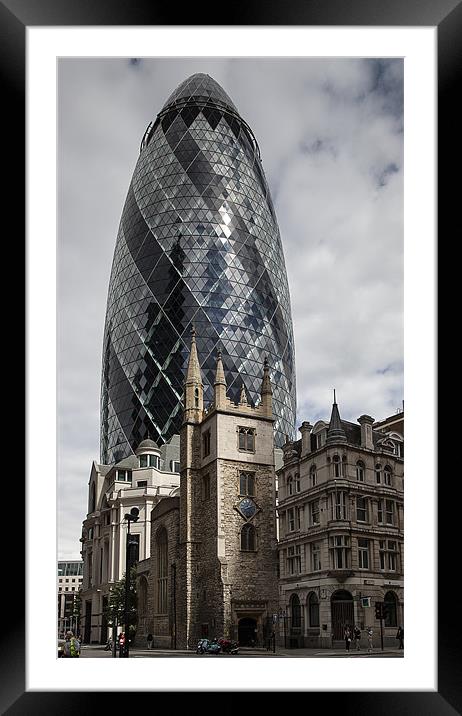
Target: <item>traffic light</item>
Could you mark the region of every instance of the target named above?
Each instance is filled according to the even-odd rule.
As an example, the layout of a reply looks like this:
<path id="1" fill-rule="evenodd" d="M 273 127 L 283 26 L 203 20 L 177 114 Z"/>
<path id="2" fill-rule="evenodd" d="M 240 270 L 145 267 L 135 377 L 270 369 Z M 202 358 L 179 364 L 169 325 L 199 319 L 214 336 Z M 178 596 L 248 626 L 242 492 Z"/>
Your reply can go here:
<path id="1" fill-rule="evenodd" d="M 375 618 L 379 620 L 382 618 L 383 618 L 383 610 L 382 612 L 383 603 L 379 602 L 376 602 L 375 605 Z"/>

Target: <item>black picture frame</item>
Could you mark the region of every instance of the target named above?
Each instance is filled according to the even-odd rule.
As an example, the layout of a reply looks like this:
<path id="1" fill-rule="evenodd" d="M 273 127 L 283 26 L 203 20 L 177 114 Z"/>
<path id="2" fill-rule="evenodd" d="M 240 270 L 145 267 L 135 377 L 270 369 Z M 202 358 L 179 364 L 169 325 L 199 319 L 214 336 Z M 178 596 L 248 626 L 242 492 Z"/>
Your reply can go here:
<path id="1" fill-rule="evenodd" d="M 213 8 L 213 15 L 207 15 L 207 5 L 202 12 L 196 4 L 182 6 L 182 23 L 173 22 L 178 12 L 167 4 L 145 0 L 129 3 L 122 0 L 3 0 L 0 4 L 0 62 L 3 109 L 3 166 L 8 168 L 8 179 L 4 191 L 4 204 L 16 218 L 25 214 L 25 158 L 26 28 L 34 26 L 42 26 L 217 25 L 408 26 L 437 26 L 438 50 L 438 173 L 439 179 L 438 210 L 439 244 L 443 242 L 445 221 L 455 234 L 460 233 L 456 213 L 460 200 L 459 181 L 449 181 L 449 160 L 456 165 L 461 152 L 453 140 L 458 128 L 454 115 L 461 68 L 462 6 L 460 0 L 387 0 L 300 0 L 282 3 L 276 0 L 260 3 L 255 0 L 233 2 L 232 11 L 224 5 Z M 48 692 L 26 692 L 25 595 L 17 586 L 19 559 L 13 560 L 11 544 L 7 550 L 4 536 L 4 574 L 14 569 L 16 577 L 2 582 L 2 590 L 6 592 L 8 611 L 3 613 L 2 668 L 0 707 L 2 713 L 18 714 L 90 713 L 97 708 L 123 708 L 120 693 Z M 438 649 L 438 692 L 399 692 L 311 693 L 305 695 L 314 709 L 315 700 L 325 709 L 339 707 L 342 714 L 437 714 L 441 716 L 457 713 L 462 707 L 458 653 L 457 603 L 447 605 L 445 581 L 439 582 Z M 444 501 L 444 519 L 439 519 L 439 542 L 448 545 L 455 534 L 457 500 L 446 500 L 440 483 L 439 492 L 440 504 Z M 226 711 L 242 707 L 242 694 L 228 694 Z M 25 481 L 15 485 L 15 506 L 25 503 Z M 16 247 L 19 252 L 18 262 L 25 261 L 25 241 L 16 236 Z M 18 295 L 18 275 L 10 278 L 12 295 Z M 24 451 L 23 434 L 17 429 L 19 455 Z M 433 589 L 422 574 L 422 599 L 426 589 Z M 14 550 L 19 557 L 16 541 L 20 536 L 16 530 Z M 37 634 L 37 649 L 45 635 Z M 8 584 L 14 584 L 14 594 L 8 591 Z M 14 319 L 12 326 L 21 323 Z"/>

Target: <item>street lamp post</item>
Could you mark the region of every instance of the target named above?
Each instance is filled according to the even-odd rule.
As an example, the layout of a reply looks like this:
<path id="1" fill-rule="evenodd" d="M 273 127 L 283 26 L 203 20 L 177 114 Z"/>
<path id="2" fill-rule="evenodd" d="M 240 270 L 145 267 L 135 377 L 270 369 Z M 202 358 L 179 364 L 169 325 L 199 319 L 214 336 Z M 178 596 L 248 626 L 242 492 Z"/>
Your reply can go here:
<path id="1" fill-rule="evenodd" d="M 127 522 L 126 556 L 125 588 L 124 620 L 125 636 L 124 655 L 125 659 L 129 657 L 129 606 L 130 578 L 130 523 L 138 521 L 139 515 L 139 508 L 133 507 L 130 511 L 130 513 L 125 514 L 124 518 Z"/>

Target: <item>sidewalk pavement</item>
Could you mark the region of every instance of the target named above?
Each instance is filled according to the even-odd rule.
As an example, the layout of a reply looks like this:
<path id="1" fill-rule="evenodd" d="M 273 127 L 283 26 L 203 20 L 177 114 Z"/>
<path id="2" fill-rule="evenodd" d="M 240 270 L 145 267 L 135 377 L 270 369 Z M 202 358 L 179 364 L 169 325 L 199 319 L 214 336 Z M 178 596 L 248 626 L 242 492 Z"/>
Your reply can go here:
<path id="1" fill-rule="evenodd" d="M 276 647 L 276 651 L 269 651 L 265 648 L 251 647 L 240 647 L 239 652 L 242 656 L 291 658 L 296 657 L 324 658 L 329 657 L 358 657 L 373 656 L 377 657 L 381 656 L 390 657 L 392 656 L 401 657 L 405 656 L 403 651 L 393 647 L 385 647 L 383 651 L 376 647 L 370 654 L 366 649 L 356 650 L 351 649 L 348 653 L 345 649 L 319 648 L 292 648 L 292 649 Z M 130 647 L 130 654 L 138 656 L 159 656 L 163 655 L 174 656 L 175 654 L 179 656 L 189 656 L 195 654 L 195 650 L 178 649 L 174 650 L 170 649 L 151 649 Z M 104 645 L 83 645 L 81 649 L 101 650 L 105 649 Z"/>

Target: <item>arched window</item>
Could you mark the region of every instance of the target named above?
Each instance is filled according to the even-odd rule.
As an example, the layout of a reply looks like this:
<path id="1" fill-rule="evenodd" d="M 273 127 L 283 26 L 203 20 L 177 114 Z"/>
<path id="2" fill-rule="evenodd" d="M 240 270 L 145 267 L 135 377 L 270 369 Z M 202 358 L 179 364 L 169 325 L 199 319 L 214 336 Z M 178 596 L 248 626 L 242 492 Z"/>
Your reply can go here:
<path id="1" fill-rule="evenodd" d="M 381 483 L 381 475 L 382 467 L 380 464 L 376 464 L 375 467 L 375 469 L 376 483 L 379 484 Z"/>
<path id="2" fill-rule="evenodd" d="M 308 609 L 309 627 L 319 627 L 320 622 L 319 619 L 319 602 L 316 593 L 311 592 L 308 597 Z"/>
<path id="3" fill-rule="evenodd" d="M 241 551 L 256 551 L 256 531 L 254 526 L 248 523 L 244 525 L 241 531 Z"/>
<path id="4" fill-rule="evenodd" d="M 300 492 L 301 489 L 300 476 L 299 474 L 296 474 L 294 479 L 295 491 L 296 492 Z"/>
<path id="5" fill-rule="evenodd" d="M 334 477 L 338 478 L 342 476 L 342 464 L 338 455 L 334 455 L 333 460 L 333 469 Z"/>
<path id="6" fill-rule="evenodd" d="M 93 482 L 91 487 L 90 494 L 90 513 L 94 512 L 96 508 L 96 492 L 95 483 Z"/>
<path id="7" fill-rule="evenodd" d="M 392 486 L 392 468 L 388 465 L 386 465 L 384 469 L 384 484 L 388 486 Z"/>
<path id="8" fill-rule="evenodd" d="M 316 465 L 312 465 L 310 468 L 310 487 L 312 487 L 316 486 L 317 482 L 317 472 Z"/>
<path id="9" fill-rule="evenodd" d="M 299 598 L 297 594 L 293 594 L 290 599 L 290 604 L 291 626 L 293 628 L 299 628 L 301 625 L 301 607 Z"/>
<path id="10" fill-rule="evenodd" d="M 294 494 L 294 483 L 293 478 L 290 474 L 287 479 L 287 494 L 290 496 Z"/>
<path id="11" fill-rule="evenodd" d="M 365 478 L 365 467 L 364 463 L 360 460 L 358 460 L 356 464 L 356 475 L 357 481 L 362 482 L 364 482 Z"/>
<path id="12" fill-rule="evenodd" d="M 198 408 L 199 406 L 199 388 L 197 387 L 195 387 L 194 392 L 194 402 L 195 408 Z"/>
<path id="13" fill-rule="evenodd" d="M 387 611 L 387 615 L 384 622 L 385 627 L 394 627 L 398 625 L 397 618 L 397 597 L 395 593 L 390 591 L 385 594 L 384 601 L 385 606 Z"/>
<path id="14" fill-rule="evenodd" d="M 168 589 L 168 540 L 167 531 L 163 527 L 158 530 L 156 538 L 157 554 L 157 612 L 163 614 L 167 613 L 168 609 L 167 593 Z"/>

